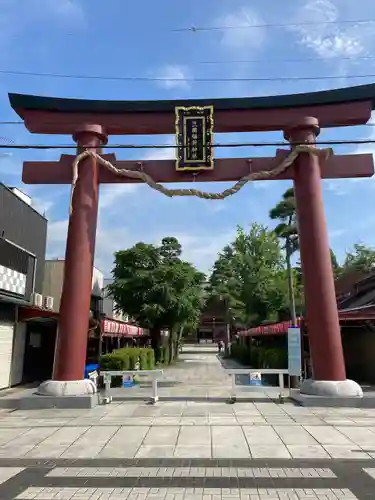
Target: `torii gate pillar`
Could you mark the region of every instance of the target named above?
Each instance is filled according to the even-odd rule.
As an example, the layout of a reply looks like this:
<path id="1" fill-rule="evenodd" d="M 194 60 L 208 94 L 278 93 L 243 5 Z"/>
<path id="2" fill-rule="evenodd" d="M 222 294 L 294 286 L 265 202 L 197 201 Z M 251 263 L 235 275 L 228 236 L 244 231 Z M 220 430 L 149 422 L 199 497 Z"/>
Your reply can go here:
<path id="1" fill-rule="evenodd" d="M 295 162 L 293 172 L 294 190 L 297 211 L 300 252 L 304 284 L 306 315 L 309 337 L 310 353 L 312 361 L 313 380 L 307 380 L 302 384 L 301 392 L 306 394 L 351 397 L 362 396 L 362 390 L 356 382 L 346 379 L 346 374 L 332 267 L 330 253 L 330 249 L 325 217 L 321 178 L 320 157 L 306 153 L 302 153 Z M 311 117 L 306 117 L 284 132 L 285 138 L 292 143 L 303 143 L 314 145 L 320 131 L 318 119 Z"/>
<path id="2" fill-rule="evenodd" d="M 60 318 L 57 335 L 53 374 L 53 380 L 47 381 L 41 384 L 38 390 L 38 394 L 55 395 L 78 395 L 96 393 L 96 388 L 92 381 L 83 378 L 85 368 L 89 322 L 89 316 L 94 258 L 97 223 L 99 187 L 98 165 L 95 158 L 89 157 L 80 164 L 77 182 L 72 196 L 66 247 L 63 286 L 60 307 Z M 101 126 L 95 125 L 84 125 L 72 137 L 77 143 L 77 154 L 82 152 L 83 144 L 86 151 L 100 152 L 101 145 L 107 144 L 107 138 Z"/>

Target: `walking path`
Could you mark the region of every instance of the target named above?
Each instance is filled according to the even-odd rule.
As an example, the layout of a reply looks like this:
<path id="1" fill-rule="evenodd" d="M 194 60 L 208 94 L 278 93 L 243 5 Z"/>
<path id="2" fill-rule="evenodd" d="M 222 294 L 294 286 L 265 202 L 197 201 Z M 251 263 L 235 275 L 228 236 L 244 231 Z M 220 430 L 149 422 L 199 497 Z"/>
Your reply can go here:
<path id="1" fill-rule="evenodd" d="M 227 372 L 226 368 L 242 368 L 235 360 L 219 358 L 217 347 L 211 344 L 203 344 L 199 345 L 186 345 L 176 365 L 164 369 L 163 379 L 159 383 L 159 397 L 163 400 L 216 400 L 227 401 L 231 395 L 232 383 L 231 379 Z M 248 392 L 247 377 L 238 377 L 239 389 L 236 396 L 240 399 L 248 399 L 250 395 L 252 399 L 265 400 L 272 398 L 277 399 L 280 392 L 277 388 L 251 388 L 251 393 Z M 138 399 L 150 397 L 151 389 L 151 381 L 145 382 L 141 381 L 140 386 L 125 390 L 121 388 L 117 390 L 112 390 L 112 394 L 115 400 Z M 286 389 L 283 395 L 287 395 Z"/>
<path id="2" fill-rule="evenodd" d="M 139 500 L 185 500 L 368 499 L 375 499 L 375 410 L 354 408 L 303 408 L 290 403 L 260 402 L 256 400 L 232 405 L 222 402 L 192 401 L 163 401 L 155 405 L 134 401 L 117 402 L 87 410 L 60 410 L 0 411 L 0 500 L 22 499 Z M 225 371 L 212 348 L 187 346 L 183 355 L 184 362 L 166 371 L 166 381 L 183 391 L 192 384 L 211 389 L 229 383 Z"/>

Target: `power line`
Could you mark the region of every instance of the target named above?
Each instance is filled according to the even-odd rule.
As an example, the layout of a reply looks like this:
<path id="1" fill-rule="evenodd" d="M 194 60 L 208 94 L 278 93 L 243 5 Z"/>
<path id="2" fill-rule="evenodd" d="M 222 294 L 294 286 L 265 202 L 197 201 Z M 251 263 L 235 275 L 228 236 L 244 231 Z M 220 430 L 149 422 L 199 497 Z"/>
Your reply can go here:
<path id="1" fill-rule="evenodd" d="M 374 60 L 375 56 L 371 55 L 366 56 L 343 56 L 321 57 L 292 58 L 280 59 L 256 59 L 234 60 L 219 60 L 197 61 L 196 64 L 204 65 L 205 64 L 209 65 L 230 64 L 243 64 L 262 63 L 266 64 L 273 63 L 291 63 L 314 62 L 322 61 L 326 62 L 333 61 L 338 59 L 341 61 L 347 61 L 351 60 L 355 61 L 362 60 Z"/>
<path id="2" fill-rule="evenodd" d="M 296 142 L 290 143 L 281 141 L 279 142 L 254 142 L 232 143 L 219 143 L 213 144 L 213 148 L 229 148 L 252 147 L 268 147 L 272 146 L 279 147 L 290 147 L 290 145 L 305 145 L 305 142 Z M 53 145 L 31 144 L 0 144 L 0 149 L 28 149 L 41 150 L 64 149 L 76 149 L 78 145 L 67 144 L 69 145 Z M 169 144 L 160 145 L 134 144 L 115 144 L 113 145 L 107 144 L 100 147 L 103 149 L 174 149 L 178 146 Z M 318 141 L 314 143 L 317 145 L 352 145 L 375 144 L 375 139 L 355 139 L 351 140 L 336 140 Z M 80 147 L 85 148 L 85 146 Z"/>
<path id="3" fill-rule="evenodd" d="M 184 28 L 176 28 L 169 31 L 173 32 L 189 32 L 220 31 L 246 29 L 274 28 L 297 27 L 301 26 L 334 25 L 361 24 L 371 24 L 375 23 L 375 20 L 362 19 L 358 20 L 353 20 L 331 21 L 312 21 L 288 23 L 270 23 L 248 24 L 232 26 L 217 26 L 197 27 L 193 26 Z"/>
<path id="4" fill-rule="evenodd" d="M 218 82 L 235 82 L 239 81 L 254 82 L 277 81 L 304 81 L 327 80 L 346 79 L 369 78 L 375 78 L 375 74 L 369 74 L 359 75 L 353 74 L 344 76 L 340 75 L 308 76 L 272 77 L 243 77 L 199 78 L 194 78 L 188 77 L 184 78 L 162 77 L 130 76 L 111 76 L 89 75 L 60 74 L 52 73 L 26 72 L 22 71 L 0 70 L 0 74 L 10 74 L 20 76 L 29 76 L 54 78 L 75 79 L 108 80 L 137 82 L 141 81 L 148 82 L 197 82 L 201 83 L 205 82 L 209 83 Z"/>

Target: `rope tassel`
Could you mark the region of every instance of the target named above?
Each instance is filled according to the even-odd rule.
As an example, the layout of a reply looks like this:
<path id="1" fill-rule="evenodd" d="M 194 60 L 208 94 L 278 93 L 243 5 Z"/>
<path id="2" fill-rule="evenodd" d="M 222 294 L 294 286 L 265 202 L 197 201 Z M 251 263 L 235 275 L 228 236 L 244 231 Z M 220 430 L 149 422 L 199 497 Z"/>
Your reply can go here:
<path id="1" fill-rule="evenodd" d="M 78 169 L 80 162 L 89 157 L 93 157 L 99 164 L 116 175 L 142 181 L 155 190 L 171 198 L 175 196 L 194 196 L 202 199 L 215 200 L 221 200 L 233 195 L 242 189 L 248 182 L 256 180 L 266 180 L 274 178 L 288 170 L 300 154 L 305 153 L 318 156 L 322 156 L 326 159 L 333 154 L 332 149 L 318 149 L 311 145 L 308 144 L 304 145 L 298 145 L 293 148 L 288 156 L 283 160 L 279 166 L 271 170 L 250 173 L 243 177 L 232 186 L 219 193 L 210 193 L 195 189 L 168 189 L 161 184 L 156 182 L 144 171 L 137 171 L 125 169 L 118 169 L 110 162 L 104 159 L 97 153 L 90 151 L 85 151 L 77 156 L 73 163 L 73 171 L 70 204 L 70 215 L 72 212 L 72 203 L 74 191 L 78 177 Z"/>

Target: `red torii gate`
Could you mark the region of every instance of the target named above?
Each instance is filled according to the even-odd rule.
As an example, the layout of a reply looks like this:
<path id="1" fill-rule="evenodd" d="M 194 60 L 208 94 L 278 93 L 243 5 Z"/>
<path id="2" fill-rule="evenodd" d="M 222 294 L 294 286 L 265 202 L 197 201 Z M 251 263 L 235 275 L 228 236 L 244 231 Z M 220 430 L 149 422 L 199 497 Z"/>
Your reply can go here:
<path id="1" fill-rule="evenodd" d="M 147 134 L 175 134 L 175 107 L 180 106 L 213 106 L 215 111 L 215 132 L 283 131 L 286 139 L 291 143 L 314 144 L 321 127 L 338 127 L 364 124 L 370 119 L 375 97 L 375 84 L 356 87 L 304 94 L 256 98 L 204 99 L 169 101 L 99 101 L 53 98 L 14 94 L 9 95 L 11 106 L 24 121 L 30 133 L 47 134 L 70 134 L 77 144 L 77 153 L 87 150 L 99 153 L 110 135 Z M 324 211 L 321 178 L 371 177 L 374 171 L 372 154 L 330 156 L 326 161 L 308 153 L 302 153 L 295 161 L 293 167 L 276 179 L 293 179 L 298 214 L 301 257 L 304 279 L 307 318 L 314 376 L 314 381 L 304 384 L 302 390 L 309 394 L 320 393 L 334 395 L 362 395 L 360 387 L 346 377 Z M 92 385 L 83 380 L 87 341 L 92 273 L 97 222 L 99 183 L 140 182 L 134 179 L 121 177 L 99 166 L 94 157 L 88 157 L 80 163 L 78 178 L 73 195 L 66 247 L 65 267 L 53 380 L 42 385 L 41 392 L 45 394 L 85 394 L 93 391 Z M 27 184 L 71 184 L 74 155 L 62 155 L 59 162 L 24 162 L 23 181 Z M 114 154 L 102 154 L 103 158 L 110 161 L 119 169 L 139 170 L 141 162 L 143 172 L 147 173 L 157 182 L 185 182 L 194 178 L 185 172 L 176 171 L 174 160 L 118 161 Z M 248 158 L 216 159 L 214 170 L 200 171 L 199 182 L 236 181 L 250 172 Z M 291 151 L 278 150 L 275 158 L 253 158 L 251 164 L 252 172 L 273 170 Z"/>

